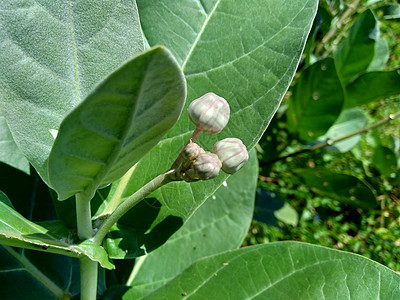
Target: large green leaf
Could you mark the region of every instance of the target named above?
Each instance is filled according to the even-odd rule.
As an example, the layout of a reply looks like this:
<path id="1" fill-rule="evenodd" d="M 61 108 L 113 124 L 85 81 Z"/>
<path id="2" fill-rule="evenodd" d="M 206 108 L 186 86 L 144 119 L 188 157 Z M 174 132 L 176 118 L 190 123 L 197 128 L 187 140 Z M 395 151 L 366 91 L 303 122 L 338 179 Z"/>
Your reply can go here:
<path id="1" fill-rule="evenodd" d="M 374 58 L 375 44 L 379 37 L 379 25 L 377 20 L 373 13 L 370 9 L 366 9 L 356 20 L 349 30 L 347 38 L 340 45 L 335 55 L 335 61 L 338 72 L 344 84 L 348 83 L 356 76 L 361 73 L 364 73 Z"/>
<path id="2" fill-rule="evenodd" d="M 79 281 L 74 279 L 79 275 L 78 261 L 69 257 L 47 253 L 22 249 L 16 249 L 6 246 L 4 247 L 0 246 L 0 299 L 38 299 L 45 300 L 50 299 L 54 300 L 61 299 L 68 299 L 79 294 Z"/>
<path id="3" fill-rule="evenodd" d="M 332 58 L 326 58 L 315 63 L 303 71 L 299 79 L 293 89 L 293 94 L 289 101 L 289 107 L 287 111 L 288 121 L 288 129 L 293 133 L 297 133 L 300 139 L 307 141 L 312 141 L 326 132 L 336 120 L 340 114 L 344 100 L 344 96 L 342 86 L 339 78 L 337 74 L 334 62 Z"/>
<path id="4" fill-rule="evenodd" d="M 348 108 L 365 104 L 391 96 L 400 94 L 400 69 L 396 69 L 398 70 L 386 71 L 369 72 L 360 76 L 346 86 L 346 90 L 345 107 Z"/>
<path id="5" fill-rule="evenodd" d="M 257 181 L 258 167 L 255 151 L 251 155 L 250 161 L 236 174 L 228 179 L 225 184 L 220 187 L 215 194 L 206 201 L 194 214 L 164 245 L 152 252 L 140 258 L 137 262 L 128 283 L 132 286 L 129 292 L 130 297 L 138 298 L 150 292 L 163 285 L 177 275 L 190 264 L 201 258 L 228 250 L 238 248 L 241 244 L 247 232 L 253 214 L 255 190 Z"/>
<path id="6" fill-rule="evenodd" d="M 350 175 L 333 172 L 322 168 L 317 168 L 313 169 L 298 169 L 294 172 L 301 178 L 302 178 L 306 185 L 318 194 L 330 197 L 338 200 L 357 208 L 370 209 L 376 207 L 377 203 L 376 198 L 370 186 L 365 182 L 354 176 Z"/>
<path id="7" fill-rule="evenodd" d="M 22 153 L 18 148 L 12 136 L 6 121 L 0 108 L 0 145 L 1 143 L 0 152 L 0 161 L 5 163 L 18 169 L 28 174 L 29 174 L 30 170 L 29 163 Z"/>
<path id="8" fill-rule="evenodd" d="M 363 128 L 366 124 L 366 118 L 362 110 L 358 108 L 343 110 L 339 117 L 325 135 L 320 138 L 321 142 L 327 139 L 333 140 L 341 138 Z M 361 135 L 357 135 L 334 144 L 333 146 L 341 152 L 345 152 L 350 150 L 352 148 L 358 143 L 361 138 Z"/>
<path id="9" fill-rule="evenodd" d="M 0 78 L 1 92 L 0 101 L 8 124 L 18 146 L 46 182 L 48 178 L 46 161 L 49 155 L 54 140 L 49 130 L 57 130 L 64 117 L 106 76 L 126 61 L 143 50 L 143 41 L 135 2 L 126 0 L 109 0 L 103 1 L 89 0 L 73 1 L 51 0 L 17 0 L 13 1 L 0 1 Z"/>
<path id="10" fill-rule="evenodd" d="M 228 100 L 231 108 L 231 118 L 226 128 L 216 136 L 203 134 L 198 141 L 207 150 L 211 150 L 215 141 L 228 136 L 240 138 L 249 149 L 255 145 L 268 125 L 289 85 L 294 74 L 316 11 L 317 1 L 313 0 L 301 1 L 263 1 L 259 0 L 245 1 L 185 1 L 171 1 L 139 1 L 138 5 L 144 32 L 150 45 L 158 43 L 166 45 L 182 64 L 187 81 L 189 102 L 211 90 Z M 222 174 L 218 178 L 204 182 L 187 183 L 183 182 L 170 183 L 153 195 L 161 205 L 149 205 L 153 200 L 145 201 L 142 206 L 135 208 L 130 216 L 130 227 L 146 231 L 150 228 L 159 230 L 160 234 L 147 235 L 153 246 L 161 244 L 171 234 L 224 182 L 227 176 Z M 128 196 L 170 166 L 195 128 L 184 113 L 178 122 L 161 142 L 136 165 L 126 180 L 121 180 L 123 186 L 111 190 L 118 190 L 122 199 Z"/>
<path id="11" fill-rule="evenodd" d="M 44 222 L 40 224 L 35 223 L 26 219 L 16 211 L 15 211 L 6 195 L 0 192 L 0 244 L 59 254 L 74 257 L 78 257 L 82 255 L 86 255 L 91 259 L 100 263 L 105 268 L 113 269 L 113 265 L 108 259 L 108 255 L 102 247 L 96 245 L 90 241 L 86 241 L 78 245 L 73 244 L 69 240 L 70 234 L 63 224 L 56 221 L 52 222 Z"/>
<path id="12" fill-rule="evenodd" d="M 380 145 L 378 145 L 374 150 L 374 152 L 372 158 L 372 162 L 374 166 L 382 175 L 389 176 L 393 173 L 395 173 L 399 167 L 398 165 L 396 153 L 391 149 L 387 147 Z"/>
<path id="13" fill-rule="evenodd" d="M 379 264 L 361 256 L 319 246 L 295 242 L 277 242 L 268 244 L 243 248 L 207 258 L 195 263 L 180 274 L 175 279 L 143 299 L 210 299 L 210 295 L 215 299 L 350 299 L 361 299 L 365 300 L 380 299 L 397 299 L 400 291 L 400 275 Z M 123 297 L 123 299 L 134 299 L 129 297 Z"/>
<path id="14" fill-rule="evenodd" d="M 156 47 L 134 58 L 112 74 L 104 81 L 64 119 L 62 123 L 49 158 L 49 180 L 52 187 L 57 191 L 60 200 L 64 200 L 78 193 L 85 193 L 90 200 L 99 186 L 111 183 L 120 177 L 155 145 L 176 122 L 182 110 L 186 95 L 186 89 L 184 77 L 179 67 L 169 52 L 164 47 Z"/>

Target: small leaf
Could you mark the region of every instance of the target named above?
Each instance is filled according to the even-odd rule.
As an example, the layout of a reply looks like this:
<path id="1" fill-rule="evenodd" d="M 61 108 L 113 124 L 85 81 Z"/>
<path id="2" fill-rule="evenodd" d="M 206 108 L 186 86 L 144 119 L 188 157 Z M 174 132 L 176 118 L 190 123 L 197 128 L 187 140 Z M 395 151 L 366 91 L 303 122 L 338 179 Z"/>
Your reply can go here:
<path id="1" fill-rule="evenodd" d="M 397 161 L 397 157 L 393 150 L 387 147 L 379 145 L 374 150 L 374 152 L 372 158 L 372 163 L 374 166 L 382 175 L 389 176 L 393 173 L 396 173 L 397 170 L 399 166 L 398 167 Z"/>
<path id="2" fill-rule="evenodd" d="M 6 119 L 16 143 L 46 183 L 48 183 L 47 162 L 54 140 L 49 130 L 57 130 L 65 116 L 91 92 L 96 85 L 127 60 L 144 50 L 143 41 L 137 9 L 135 1 L 96 1 L 92 0 L 66 1 L 43 0 L 37 1 L 17 0 L 13 1 L 0 1 L 0 99 L 2 110 L 7 112 Z"/>
<path id="3" fill-rule="evenodd" d="M 167 284 L 143 299 L 182 299 L 186 298 L 201 299 L 209 299 L 210 295 L 216 295 L 222 299 L 353 299 L 396 299 L 400 286 L 400 276 L 386 267 L 364 257 L 354 254 L 318 246 L 295 242 L 277 242 L 263 245 L 247 247 L 202 259 L 192 265 Z M 123 295 L 122 299 L 132 299 Z"/>
<path id="4" fill-rule="evenodd" d="M 333 140 L 341 138 L 363 128 L 366 124 L 366 118 L 362 110 L 357 108 L 343 110 L 341 114 L 337 120 L 328 131 L 325 135 L 319 138 L 322 142 L 328 139 Z M 361 138 L 361 135 L 356 135 L 352 137 L 336 143 L 332 146 L 341 152 L 347 152 L 357 144 Z"/>
<path id="5" fill-rule="evenodd" d="M 108 259 L 108 255 L 102 247 L 96 245 L 89 241 L 85 241 L 84 243 L 77 245 L 72 244 L 69 240 L 69 233 L 67 229 L 61 222 L 55 221 L 43 222 L 39 225 L 26 219 L 13 209 L 10 205 L 11 203 L 6 195 L 0 192 L 0 244 L 59 254 L 74 257 L 78 257 L 81 255 L 86 255 L 91 259 L 100 263 L 104 268 L 113 269 L 113 265 Z"/>
<path id="6" fill-rule="evenodd" d="M 263 188 L 258 188 L 256 195 L 256 200 L 254 212 L 254 219 L 260 222 L 262 222 L 268 225 L 273 226 L 280 228 L 278 220 L 290 225 L 297 226 L 298 220 L 298 215 L 296 211 L 287 203 L 283 200 L 278 191 L 273 191 Z"/>
<path id="7" fill-rule="evenodd" d="M 374 57 L 371 62 L 367 69 L 368 72 L 375 71 L 380 71 L 384 70 L 385 67 L 390 55 L 389 48 L 387 41 L 383 38 L 378 38 L 375 44 L 375 50 Z"/>
<path id="8" fill-rule="evenodd" d="M 12 136 L 8 126 L 5 117 L 0 109 L 0 145 L 1 143 L 0 152 L 0 161 L 5 163 L 18 169 L 28 174 L 30 173 L 30 167 L 29 163 L 16 144 Z"/>
<path id="9" fill-rule="evenodd" d="M 366 104 L 370 102 L 380 100 L 391 96 L 400 94 L 400 69 L 396 69 L 398 70 L 386 71 L 369 72 L 360 76 L 346 86 L 345 108 L 349 108 Z"/>
<path id="10" fill-rule="evenodd" d="M 14 249 L 10 247 L 0 247 L 0 299 L 33 299 L 47 300 L 68 299 L 79 294 L 79 281 L 73 279 L 79 276 L 79 268 L 78 261 L 66 256 L 58 255 L 23 249 Z"/>
<path id="11" fill-rule="evenodd" d="M 288 129 L 293 133 L 297 133 L 300 139 L 307 141 L 312 141 L 323 134 L 328 130 L 338 117 L 341 111 L 344 100 L 344 96 L 342 86 L 334 65 L 333 59 L 327 58 L 315 63 L 303 71 L 299 79 L 296 83 L 293 89 L 293 94 L 289 101 L 289 107 L 287 111 L 288 121 Z"/>
<path id="12" fill-rule="evenodd" d="M 258 167 L 255 151 L 253 151 L 247 164 L 237 173 L 227 179 L 226 184 L 222 185 L 214 195 L 210 197 L 178 231 L 162 246 L 154 251 L 140 258 L 133 271 L 134 277 L 130 277 L 132 287 L 128 293 L 132 299 L 137 299 L 163 285 L 178 274 L 193 262 L 201 258 L 228 250 L 237 248 L 241 245 L 249 227 L 252 218 L 254 203 L 254 195 L 257 181 Z"/>
<path id="13" fill-rule="evenodd" d="M 318 168 L 314 169 L 297 169 L 294 171 L 305 183 L 305 184 L 315 192 L 321 195 L 330 197 L 333 199 L 339 200 L 356 208 L 370 209 L 376 207 L 377 203 L 376 198 L 370 186 L 365 182 L 354 176 L 332 172 L 326 169 Z"/>
<path id="14" fill-rule="evenodd" d="M 184 77 L 172 56 L 165 48 L 156 47 L 140 55 L 128 62 L 104 81 L 77 107 L 65 118 L 61 125 L 49 158 L 49 181 L 58 194 L 59 200 L 64 200 L 78 193 L 85 193 L 90 200 L 98 188 L 111 183 L 122 176 L 134 164 L 150 150 L 176 122 L 182 110 L 186 94 Z"/>
<path id="15" fill-rule="evenodd" d="M 356 20 L 349 30 L 347 38 L 341 43 L 335 55 L 335 62 L 337 69 L 339 75 L 345 85 L 351 81 L 356 76 L 361 73 L 364 73 L 367 69 L 374 57 L 375 45 L 379 37 L 379 25 L 377 20 L 373 13 L 370 9 L 366 9 Z"/>

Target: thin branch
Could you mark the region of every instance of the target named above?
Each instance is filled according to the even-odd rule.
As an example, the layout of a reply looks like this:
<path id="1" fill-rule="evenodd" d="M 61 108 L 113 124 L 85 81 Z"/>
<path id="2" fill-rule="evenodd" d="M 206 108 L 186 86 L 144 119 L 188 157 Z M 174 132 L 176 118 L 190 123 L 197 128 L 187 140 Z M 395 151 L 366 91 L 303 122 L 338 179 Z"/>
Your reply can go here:
<path id="1" fill-rule="evenodd" d="M 360 0 L 354 0 L 349 6 L 347 9 L 339 19 L 336 24 L 332 27 L 322 39 L 319 45 L 316 47 L 315 54 L 316 56 L 323 48 L 325 44 L 335 36 L 337 30 L 343 25 L 347 18 L 348 18 L 355 13 L 360 2 Z"/>
<path id="2" fill-rule="evenodd" d="M 354 136 L 360 134 L 364 133 L 372 129 L 387 123 L 395 119 L 400 116 L 400 111 L 393 114 L 390 114 L 389 117 L 388 117 L 373 124 L 365 127 L 361 129 L 339 138 L 335 139 L 329 139 L 323 143 L 317 144 L 309 148 L 303 149 L 292 153 L 287 155 L 282 156 L 266 162 L 265 165 L 271 164 L 276 162 L 279 161 L 284 160 L 290 157 L 296 156 L 301 154 L 313 151 L 327 146 L 331 146 L 341 141 L 345 140 Z"/>

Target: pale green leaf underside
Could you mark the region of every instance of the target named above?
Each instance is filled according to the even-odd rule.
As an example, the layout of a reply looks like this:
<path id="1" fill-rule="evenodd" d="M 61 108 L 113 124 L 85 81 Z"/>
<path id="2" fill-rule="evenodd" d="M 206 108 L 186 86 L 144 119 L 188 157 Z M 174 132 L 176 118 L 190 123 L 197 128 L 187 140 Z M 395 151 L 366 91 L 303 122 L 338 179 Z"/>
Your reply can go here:
<path id="1" fill-rule="evenodd" d="M 341 138 L 347 135 L 363 128 L 366 124 L 366 118 L 362 110 L 358 108 L 343 110 L 341 114 L 337 120 L 323 137 L 320 138 L 321 141 L 325 141 L 327 139 L 335 140 L 336 139 Z M 344 140 L 340 142 L 334 144 L 334 147 L 340 151 L 340 152 L 344 152 L 348 151 L 352 148 L 358 143 L 361 138 L 360 134 Z"/>
<path id="2" fill-rule="evenodd" d="M 85 0 L 79 1 L 55 0 L 14 0 L 16 1 L 0 1 L 0 77 L 1 93 L 0 100 L 8 124 L 17 144 L 45 181 L 47 181 L 47 169 L 46 162 L 54 140 L 50 131 L 58 128 L 63 119 L 102 79 L 127 60 L 143 50 L 143 42 L 135 2 L 130 0 L 108 1 Z"/>
<path id="3" fill-rule="evenodd" d="M 210 295 L 215 299 L 283 299 L 361 299 L 365 300 L 380 299 L 397 299 L 400 292 L 400 276 L 391 270 L 368 259 L 357 255 L 313 245 L 295 242 L 278 242 L 268 244 L 243 248 L 207 258 L 195 263 L 166 285 L 148 296 L 140 299 L 209 299 Z"/>
<path id="4" fill-rule="evenodd" d="M 128 283 L 132 286 L 127 295 L 132 298 L 138 298 L 154 290 L 173 278 L 194 261 L 204 257 L 239 247 L 247 233 L 249 225 L 253 215 L 255 190 L 257 181 L 258 167 L 255 150 L 250 157 L 249 162 L 236 174 L 230 177 L 192 216 L 164 245 L 145 256 L 140 258 Z"/>
<path id="5" fill-rule="evenodd" d="M 9 200 L 4 194 L 0 192 L 0 244 L 30 249 L 47 252 L 62 254 L 67 256 L 78 257 L 82 255 L 86 255 L 91 259 L 100 263 L 104 268 L 113 269 L 113 264 L 108 259 L 108 255 L 103 248 L 88 241 L 78 245 L 68 244 L 68 230 L 60 223 L 47 223 L 47 228 L 26 219 L 11 207 Z"/>
<path id="6" fill-rule="evenodd" d="M 259 0 L 247 1 L 181 1 L 177 2 L 169 1 L 138 1 L 139 12 L 144 33 L 150 45 L 159 44 L 166 45 L 182 64 L 186 76 L 188 91 L 187 105 L 193 100 L 207 92 L 213 92 L 223 97 L 229 102 L 231 109 L 231 118 L 226 128 L 215 137 L 204 133 L 199 140 L 200 144 L 207 150 L 211 150 L 215 141 L 228 136 L 240 138 L 249 149 L 256 144 L 272 118 L 293 77 L 316 11 L 317 1 L 263 1 Z M 186 114 L 182 114 L 180 119 L 163 140 L 138 163 L 132 173 L 132 180 L 127 184 L 122 196 L 125 197 L 168 168 L 194 129 Z M 221 174 L 217 179 L 189 184 L 185 183 L 173 183 L 163 187 L 157 195 L 158 199 L 163 205 L 153 225 L 157 224 L 170 215 L 176 216 L 186 220 L 206 198 L 210 197 L 227 177 Z"/>
<path id="7" fill-rule="evenodd" d="M 8 126 L 1 109 L 0 110 L 0 161 L 5 163 L 18 169 L 28 174 L 30 173 L 30 168 L 29 163 L 22 153 L 18 148 L 12 136 Z"/>
<path id="8" fill-rule="evenodd" d="M 64 200 L 78 193 L 87 193 L 87 199 L 91 199 L 99 186 L 111 183 L 119 178 L 155 145 L 176 122 L 182 110 L 186 95 L 186 89 L 184 77 L 179 67 L 169 52 L 164 47 L 155 47 L 131 60 L 109 76 L 63 120 L 49 158 L 49 180 L 52 187 L 57 191 L 60 200 Z"/>

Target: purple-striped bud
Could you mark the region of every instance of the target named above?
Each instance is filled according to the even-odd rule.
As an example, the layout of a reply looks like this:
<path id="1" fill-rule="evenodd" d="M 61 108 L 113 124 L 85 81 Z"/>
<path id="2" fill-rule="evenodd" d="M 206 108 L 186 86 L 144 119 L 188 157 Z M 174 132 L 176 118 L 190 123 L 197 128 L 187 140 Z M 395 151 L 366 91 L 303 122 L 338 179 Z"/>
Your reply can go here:
<path id="1" fill-rule="evenodd" d="M 201 154 L 205 153 L 204 149 L 203 149 L 198 145 L 196 143 L 190 142 L 184 147 L 182 154 L 184 158 L 185 159 L 190 160 L 194 160 Z"/>
<path id="2" fill-rule="evenodd" d="M 213 148 L 213 152 L 217 155 L 222 163 L 222 169 L 225 173 L 232 174 L 239 170 L 247 161 L 249 157 L 248 151 L 245 146 L 240 139 L 234 138 L 227 138 L 215 143 Z"/>
<path id="3" fill-rule="evenodd" d="M 218 176 L 221 168 L 221 162 L 216 154 L 210 153 L 205 153 L 199 155 L 195 160 L 192 166 L 186 173 L 190 178 L 195 179 L 205 180 L 213 178 Z"/>
<path id="4" fill-rule="evenodd" d="M 187 111 L 190 119 L 198 128 L 208 133 L 213 134 L 219 133 L 226 125 L 228 123 L 230 115 L 230 110 L 228 102 L 224 98 L 220 97 L 213 93 L 208 93 L 190 103 Z"/>

